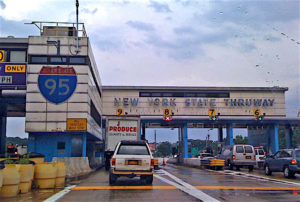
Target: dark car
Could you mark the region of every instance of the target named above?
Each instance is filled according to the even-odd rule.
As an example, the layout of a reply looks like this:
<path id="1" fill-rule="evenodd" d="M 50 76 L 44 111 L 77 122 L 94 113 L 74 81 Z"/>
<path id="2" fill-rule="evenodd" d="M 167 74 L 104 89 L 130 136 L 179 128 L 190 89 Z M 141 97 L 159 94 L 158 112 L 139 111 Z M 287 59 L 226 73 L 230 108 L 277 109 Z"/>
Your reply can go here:
<path id="1" fill-rule="evenodd" d="M 271 175 L 273 171 L 274 172 L 283 172 L 284 176 L 288 178 L 294 177 L 296 173 L 300 174 L 300 149 L 285 149 L 279 151 L 273 155 L 267 156 L 264 167 L 265 169 L 265 174 L 267 175 Z"/>

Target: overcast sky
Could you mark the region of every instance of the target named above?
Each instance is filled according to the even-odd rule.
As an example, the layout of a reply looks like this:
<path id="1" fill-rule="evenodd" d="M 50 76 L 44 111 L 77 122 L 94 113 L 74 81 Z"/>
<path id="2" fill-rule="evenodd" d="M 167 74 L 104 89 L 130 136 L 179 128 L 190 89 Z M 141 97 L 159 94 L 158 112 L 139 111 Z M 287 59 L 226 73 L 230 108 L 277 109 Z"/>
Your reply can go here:
<path id="1" fill-rule="evenodd" d="M 80 21 L 85 23 L 87 33 L 90 38 L 103 85 L 159 85 L 182 86 L 273 86 L 288 87 L 289 91 L 286 94 L 287 116 L 296 117 L 300 107 L 300 4 L 300 0 L 218 1 L 183 1 L 179 0 L 169 1 L 137 0 L 133 1 L 101 0 L 79 0 L 80 6 L 79 17 Z M 11 35 L 18 37 L 25 37 L 38 34 L 38 30 L 32 25 L 24 25 L 24 22 L 39 21 L 68 21 L 75 22 L 75 0 L 0 0 L 0 37 Z"/>

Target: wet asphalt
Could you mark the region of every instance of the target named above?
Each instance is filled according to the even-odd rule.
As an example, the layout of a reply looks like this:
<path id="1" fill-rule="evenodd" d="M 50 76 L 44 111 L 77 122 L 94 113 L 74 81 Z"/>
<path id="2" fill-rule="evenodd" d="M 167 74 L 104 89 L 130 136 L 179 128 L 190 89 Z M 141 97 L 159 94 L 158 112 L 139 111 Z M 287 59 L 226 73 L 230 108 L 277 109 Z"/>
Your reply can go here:
<path id="1" fill-rule="evenodd" d="M 298 184 L 293 184 L 277 182 L 273 182 L 266 179 L 250 178 L 243 176 L 226 174 L 226 171 L 213 171 L 196 168 L 192 168 L 173 165 L 168 165 L 162 168 L 173 175 L 187 183 L 194 186 L 199 186 L 201 191 L 219 201 L 300 201 L 300 180 L 297 178 L 288 180 Z M 88 190 L 73 190 L 60 199 L 59 201 L 165 201 L 198 201 L 200 200 L 176 188 L 172 189 L 163 189 L 163 187 L 170 186 L 170 184 L 164 182 L 159 179 L 155 178 L 152 186 L 156 189 L 142 189 L 140 188 L 146 185 L 141 184 L 139 178 L 119 178 L 117 182 L 114 186 L 117 189 L 111 190 L 108 181 L 108 173 L 102 169 L 92 175 L 87 179 L 78 182 L 77 187 L 82 187 Z M 299 190 L 256 190 L 259 189 L 266 189 L 269 187 L 279 189 L 287 187 L 292 188 L 297 187 Z M 178 183 L 172 178 L 160 172 L 155 174 L 173 182 Z M 247 190 L 238 189 L 242 187 L 252 187 Z M 93 189 L 104 188 L 109 190 L 95 190 Z M 131 186 L 132 189 L 128 190 L 126 186 Z M 227 189 L 228 186 L 234 187 L 234 189 Z M 245 169 L 240 172 L 248 173 Z M 226 189 L 220 188 L 220 185 Z M 209 185 L 210 189 L 206 189 Z"/>
<path id="2" fill-rule="evenodd" d="M 277 181 L 267 180 L 262 170 L 256 170 L 249 173 L 245 168 L 240 171 L 229 171 L 225 170 L 217 171 L 180 166 L 171 164 L 166 164 L 160 171 L 156 171 L 155 175 L 152 186 L 147 186 L 141 183 L 139 178 L 118 178 L 117 183 L 113 186 L 109 186 L 108 179 L 108 173 L 102 168 L 85 179 L 72 182 L 77 186 L 73 189 L 80 188 L 84 190 L 72 190 L 57 201 L 129 201 L 133 202 L 144 201 L 161 201 L 165 202 L 170 201 L 202 201 L 175 186 L 183 186 L 178 181 L 178 179 L 195 187 L 202 192 L 219 201 L 300 201 L 300 176 L 298 175 L 293 179 L 287 179 L 283 177 L 282 173 L 275 173 L 269 178 Z M 16 197 L 8 199 L 0 199 L 0 201 L 42 201 L 60 191 L 59 189 L 36 190 L 27 194 L 21 194 Z M 164 171 L 165 171 L 171 175 L 164 174 Z M 162 182 L 161 178 L 165 179 Z M 170 182 L 174 183 L 171 186 Z"/>

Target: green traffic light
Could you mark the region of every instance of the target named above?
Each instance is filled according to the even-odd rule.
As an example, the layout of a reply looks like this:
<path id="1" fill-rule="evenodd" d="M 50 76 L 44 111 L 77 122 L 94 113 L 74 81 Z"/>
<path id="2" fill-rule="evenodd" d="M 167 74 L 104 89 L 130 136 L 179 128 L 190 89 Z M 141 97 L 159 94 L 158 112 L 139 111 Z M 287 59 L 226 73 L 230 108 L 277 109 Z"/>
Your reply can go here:
<path id="1" fill-rule="evenodd" d="M 215 121 L 216 119 L 215 115 L 213 118 L 212 116 L 212 120 Z"/>

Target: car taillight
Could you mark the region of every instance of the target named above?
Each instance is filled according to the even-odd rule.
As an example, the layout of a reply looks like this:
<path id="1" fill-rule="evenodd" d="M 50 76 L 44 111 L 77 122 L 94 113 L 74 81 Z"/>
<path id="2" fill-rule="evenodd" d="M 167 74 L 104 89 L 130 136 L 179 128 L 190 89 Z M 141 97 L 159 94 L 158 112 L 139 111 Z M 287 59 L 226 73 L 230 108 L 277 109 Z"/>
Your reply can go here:
<path id="1" fill-rule="evenodd" d="M 256 160 L 256 156 L 254 156 L 254 160 Z"/>
<path id="2" fill-rule="evenodd" d="M 234 159 L 236 159 L 236 156 L 234 155 L 231 157 Z"/>
<path id="3" fill-rule="evenodd" d="M 291 162 L 292 165 L 296 165 L 297 163 L 296 159 L 292 159 Z"/>
<path id="4" fill-rule="evenodd" d="M 115 166 L 116 160 L 115 158 L 112 158 L 112 166 Z"/>
<path id="5" fill-rule="evenodd" d="M 154 159 L 151 159 L 151 166 L 154 166 Z"/>

